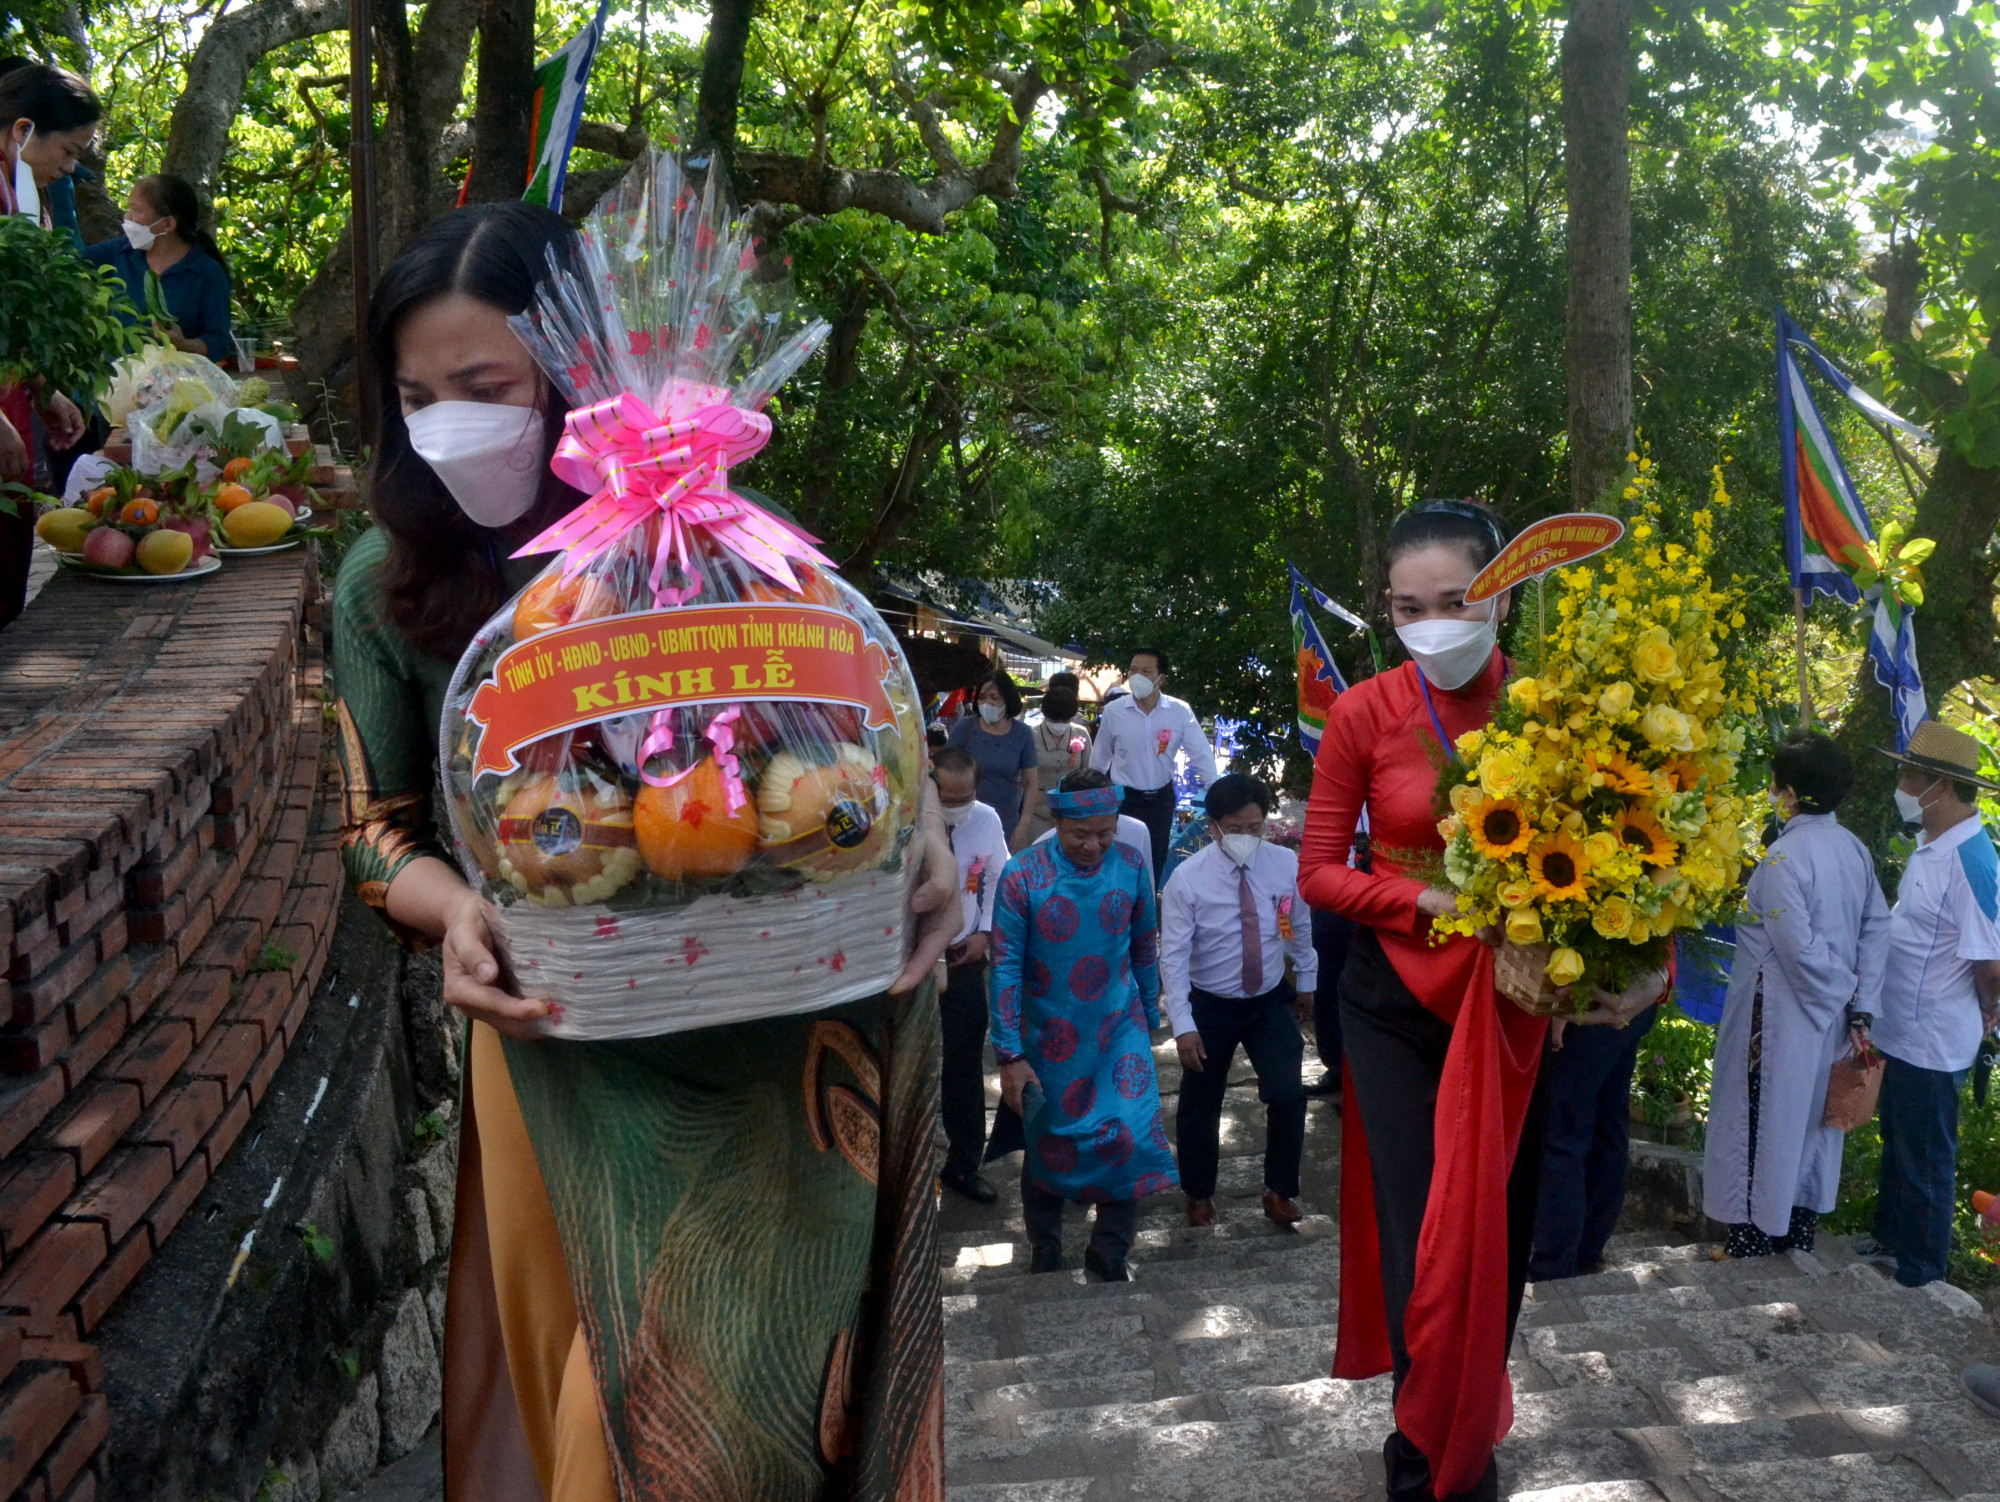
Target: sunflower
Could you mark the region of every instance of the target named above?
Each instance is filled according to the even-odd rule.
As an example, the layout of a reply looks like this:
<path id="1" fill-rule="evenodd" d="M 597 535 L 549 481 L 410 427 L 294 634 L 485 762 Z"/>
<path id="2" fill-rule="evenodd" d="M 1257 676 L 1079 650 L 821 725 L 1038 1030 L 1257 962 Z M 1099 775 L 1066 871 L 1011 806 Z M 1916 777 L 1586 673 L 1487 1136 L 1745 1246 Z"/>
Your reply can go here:
<path id="1" fill-rule="evenodd" d="M 1619 814 L 1613 825 L 1613 831 L 1629 852 L 1643 863 L 1657 867 L 1672 866 L 1678 854 L 1678 846 L 1651 814 L 1640 809 L 1628 807 Z"/>
<path id="2" fill-rule="evenodd" d="M 1511 798 L 1486 798 L 1475 803 L 1465 814 L 1465 826 L 1475 849 L 1487 859 L 1500 860 L 1527 848 L 1534 836 L 1534 828 L 1528 821 L 1521 805 Z"/>
<path id="3" fill-rule="evenodd" d="M 1559 830 L 1554 835 L 1536 842 L 1528 854 L 1529 877 L 1537 894 L 1552 900 L 1584 900 L 1583 878 L 1590 865 L 1580 842 L 1566 830 Z"/>
<path id="4" fill-rule="evenodd" d="M 1652 776 L 1622 752 L 1591 752 L 1586 759 L 1591 772 L 1603 774 L 1604 785 L 1608 790 L 1623 794 L 1650 794 L 1653 790 Z"/>
<path id="5" fill-rule="evenodd" d="M 1676 756 L 1663 763 L 1660 770 L 1670 781 L 1674 792 L 1685 792 L 1693 790 L 1700 784 L 1704 774 L 1700 766 L 1688 757 Z"/>

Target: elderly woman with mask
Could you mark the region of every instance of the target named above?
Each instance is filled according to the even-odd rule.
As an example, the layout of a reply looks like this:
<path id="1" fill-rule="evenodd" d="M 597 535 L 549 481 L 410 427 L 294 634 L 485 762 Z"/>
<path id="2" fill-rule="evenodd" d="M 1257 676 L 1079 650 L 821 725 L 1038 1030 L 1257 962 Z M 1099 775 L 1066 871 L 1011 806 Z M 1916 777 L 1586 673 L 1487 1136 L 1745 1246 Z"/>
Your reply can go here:
<path id="1" fill-rule="evenodd" d="M 1091 743 L 1090 727 L 1079 718 L 1080 680 L 1075 673 L 1060 670 L 1047 680 L 1039 710 L 1025 719 L 1033 735 L 1037 759 L 1036 779 L 1040 795 L 1027 811 L 1027 842 L 1038 840 L 1054 829 L 1054 817 L 1045 800 L 1069 773 L 1088 765 Z"/>
<path id="2" fill-rule="evenodd" d="M 1771 797 L 1785 825 L 1750 878 L 1724 1010 L 1717 1032 L 1704 1165 L 1704 1212 L 1731 1228 L 1721 1255 L 1743 1257 L 1812 1249 L 1818 1215 L 1835 1208 L 1845 1134 L 1822 1124 L 1830 1067 L 1849 1047 L 1850 1030 L 1875 1013 L 1883 982 L 1889 912 L 1867 849 L 1835 816 L 1856 775 L 1847 754 L 1825 735 L 1808 733 L 1784 742 L 1773 754 Z"/>

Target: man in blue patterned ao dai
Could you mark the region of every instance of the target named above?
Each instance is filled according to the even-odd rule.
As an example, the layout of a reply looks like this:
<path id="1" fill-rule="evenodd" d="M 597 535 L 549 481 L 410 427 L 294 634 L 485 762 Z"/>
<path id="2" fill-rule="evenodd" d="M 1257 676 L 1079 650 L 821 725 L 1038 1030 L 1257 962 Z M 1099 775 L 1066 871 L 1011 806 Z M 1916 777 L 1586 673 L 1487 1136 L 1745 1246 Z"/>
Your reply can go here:
<path id="1" fill-rule="evenodd" d="M 1007 863 L 997 894 L 991 950 L 992 1035 L 1006 1100 L 1023 1117 L 1027 1141 L 1021 1193 L 1034 1273 L 1061 1270 L 1061 1219 L 1064 1200 L 1096 1205 L 1095 1223 L 1084 1261 L 1087 1270 L 1105 1281 L 1125 1281 L 1139 1197 L 1168 1191 L 1178 1183 L 1159 1095 L 1149 1032 L 1158 1025 L 1157 912 L 1150 880 L 1138 855 L 1116 843 L 1120 792 L 1101 771 L 1071 773 L 1048 798 L 1057 837 L 1030 847 Z"/>

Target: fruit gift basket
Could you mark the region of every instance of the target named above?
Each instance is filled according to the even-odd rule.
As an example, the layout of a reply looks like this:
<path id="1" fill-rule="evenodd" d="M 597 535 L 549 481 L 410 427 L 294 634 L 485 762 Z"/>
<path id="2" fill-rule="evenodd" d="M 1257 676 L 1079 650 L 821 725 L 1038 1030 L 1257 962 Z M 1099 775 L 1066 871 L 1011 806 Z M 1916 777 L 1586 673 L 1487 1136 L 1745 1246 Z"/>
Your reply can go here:
<path id="1" fill-rule="evenodd" d="M 446 804 L 463 870 L 499 912 L 498 935 L 519 991 L 552 998 L 551 1033 L 580 1040 L 648 1036 L 838 1005 L 882 991 L 905 962 L 904 906 L 925 755 L 917 689 L 892 633 L 798 527 L 729 484 L 732 471 L 768 441 L 767 401 L 820 344 L 828 326 L 790 316 L 787 283 L 772 276 L 717 184 L 664 155 L 636 169 L 582 227 L 582 272 L 557 260 L 515 328 L 572 407 L 551 466 L 589 499 L 521 550 L 555 560 L 475 636 L 450 683 L 440 735 Z"/>

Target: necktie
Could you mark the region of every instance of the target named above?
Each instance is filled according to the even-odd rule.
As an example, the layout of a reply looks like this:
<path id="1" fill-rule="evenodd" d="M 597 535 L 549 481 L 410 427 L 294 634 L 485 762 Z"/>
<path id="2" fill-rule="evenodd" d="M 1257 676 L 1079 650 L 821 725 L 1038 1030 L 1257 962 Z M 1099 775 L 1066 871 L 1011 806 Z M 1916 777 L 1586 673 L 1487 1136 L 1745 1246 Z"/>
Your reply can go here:
<path id="1" fill-rule="evenodd" d="M 1252 889 L 1247 868 L 1239 867 L 1239 910 L 1241 919 L 1242 977 L 1245 998 L 1261 995 L 1264 990 L 1262 940 L 1257 901 Z"/>

